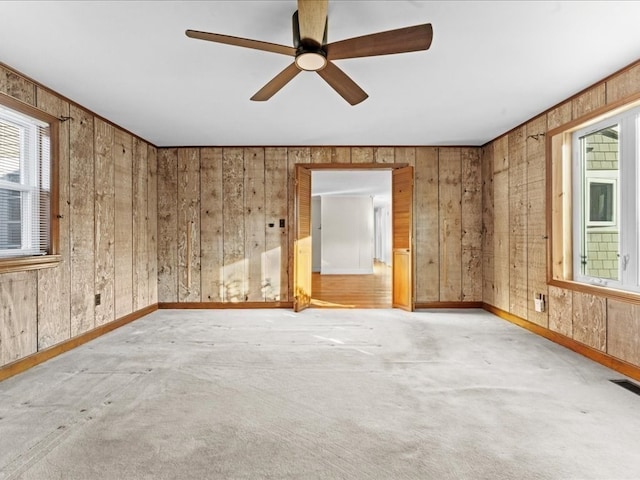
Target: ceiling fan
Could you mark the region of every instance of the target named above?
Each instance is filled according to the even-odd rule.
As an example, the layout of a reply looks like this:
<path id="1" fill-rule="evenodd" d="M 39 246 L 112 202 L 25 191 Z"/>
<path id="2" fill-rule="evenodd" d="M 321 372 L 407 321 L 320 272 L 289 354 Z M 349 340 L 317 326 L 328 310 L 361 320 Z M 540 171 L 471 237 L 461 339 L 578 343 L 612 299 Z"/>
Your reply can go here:
<path id="1" fill-rule="evenodd" d="M 355 82 L 333 63 L 334 60 L 392 54 L 426 50 L 430 47 L 432 40 L 432 24 L 424 24 L 361 36 L 327 44 L 327 18 L 328 0 L 298 0 L 298 9 L 293 15 L 293 47 L 255 40 L 213 33 L 190 30 L 186 30 L 186 35 L 192 38 L 283 54 L 295 57 L 294 62 L 278 74 L 254 95 L 250 100 L 257 101 L 265 101 L 269 99 L 295 77 L 301 71 L 315 71 L 339 94 L 353 106 L 366 99 L 368 95 Z"/>

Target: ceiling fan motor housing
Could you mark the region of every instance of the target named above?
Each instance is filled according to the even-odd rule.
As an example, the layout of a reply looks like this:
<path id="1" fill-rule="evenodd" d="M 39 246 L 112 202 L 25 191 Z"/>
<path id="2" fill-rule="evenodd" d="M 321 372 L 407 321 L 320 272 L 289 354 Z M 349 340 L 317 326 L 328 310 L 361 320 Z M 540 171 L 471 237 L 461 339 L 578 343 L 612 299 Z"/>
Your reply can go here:
<path id="1" fill-rule="evenodd" d="M 324 35 L 322 45 L 318 45 L 316 42 L 307 40 L 303 43 L 300 37 L 300 32 L 298 15 L 298 11 L 295 11 L 292 18 L 293 41 L 296 51 L 295 64 L 300 70 L 311 71 L 318 71 L 323 69 L 327 64 L 326 53 L 323 49 L 323 45 L 325 45 L 327 40 L 327 25 L 328 21 L 325 19 Z"/>

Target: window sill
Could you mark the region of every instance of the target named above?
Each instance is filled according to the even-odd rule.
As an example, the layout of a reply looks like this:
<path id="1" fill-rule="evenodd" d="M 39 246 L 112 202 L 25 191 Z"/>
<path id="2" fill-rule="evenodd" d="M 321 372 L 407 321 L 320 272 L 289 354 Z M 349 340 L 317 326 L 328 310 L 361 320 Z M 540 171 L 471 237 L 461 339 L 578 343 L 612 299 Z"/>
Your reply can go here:
<path id="1" fill-rule="evenodd" d="M 12 272 L 35 270 L 55 267 L 59 265 L 62 259 L 61 255 L 48 255 L 44 256 L 35 256 L 0 259 L 0 274 Z"/>
<path id="2" fill-rule="evenodd" d="M 614 288 L 599 286 L 574 281 L 554 279 L 548 282 L 549 285 L 573 291 L 604 297 L 608 299 L 618 300 L 627 303 L 640 304 L 640 293 L 616 289 Z"/>

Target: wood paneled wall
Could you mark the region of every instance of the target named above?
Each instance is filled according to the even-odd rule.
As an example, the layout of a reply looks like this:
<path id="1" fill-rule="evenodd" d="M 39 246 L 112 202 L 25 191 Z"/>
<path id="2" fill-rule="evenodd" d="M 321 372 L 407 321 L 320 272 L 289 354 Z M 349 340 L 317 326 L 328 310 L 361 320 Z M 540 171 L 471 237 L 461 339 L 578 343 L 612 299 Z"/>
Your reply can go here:
<path id="1" fill-rule="evenodd" d="M 415 166 L 414 225 L 416 303 L 449 302 L 477 302 L 482 300 L 482 195 L 480 148 L 417 147 L 207 147 L 203 148 L 159 148 L 158 154 L 158 302 L 291 302 L 292 296 L 290 245 L 292 240 L 294 164 L 299 163 L 406 163 Z"/>
<path id="2" fill-rule="evenodd" d="M 640 92 L 640 61 L 624 70 L 484 146 L 482 152 L 483 238 L 482 242 L 483 266 L 483 301 L 493 306 L 632 364 L 640 367 L 640 306 L 608 298 L 555 287 L 548 287 L 546 282 L 547 252 L 545 173 L 545 136 L 546 132 L 604 106 Z M 543 294 L 547 299 L 547 312 L 535 313 L 533 299 L 536 294 Z"/>
<path id="3" fill-rule="evenodd" d="M 156 231 L 157 219 L 156 148 L 109 123 L 7 68 L 0 66 L 0 91 L 58 117 L 72 117 L 60 125 L 59 196 L 61 262 L 58 267 L 0 275 L 0 367 L 79 335 L 157 302 Z M 95 294 L 101 295 L 101 305 L 95 306 Z"/>

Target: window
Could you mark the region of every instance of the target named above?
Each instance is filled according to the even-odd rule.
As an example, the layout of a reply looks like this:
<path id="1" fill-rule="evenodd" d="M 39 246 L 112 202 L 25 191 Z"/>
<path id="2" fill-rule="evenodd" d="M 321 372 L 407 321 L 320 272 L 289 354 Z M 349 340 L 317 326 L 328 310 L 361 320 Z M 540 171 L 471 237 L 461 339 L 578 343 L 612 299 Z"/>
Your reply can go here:
<path id="1" fill-rule="evenodd" d="M 57 219 L 53 214 L 52 204 L 57 185 L 55 178 L 57 172 L 52 143 L 52 132 L 57 132 L 57 120 L 33 108 L 2 95 L 0 99 L 0 271 L 33 268 L 56 260 L 54 226 Z"/>
<path id="2" fill-rule="evenodd" d="M 582 283 L 640 293 L 640 285 L 638 277 L 640 250 L 638 246 L 640 235 L 638 216 L 640 212 L 640 178 L 638 174 L 640 131 L 640 106 L 598 119 L 571 132 L 571 171 L 564 174 L 571 174 L 571 207 L 573 244 L 572 249 L 572 280 Z"/>

